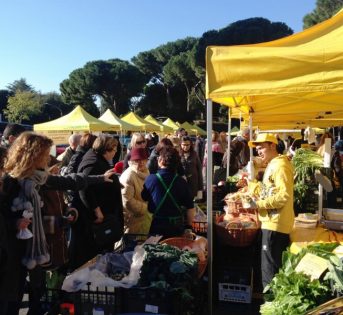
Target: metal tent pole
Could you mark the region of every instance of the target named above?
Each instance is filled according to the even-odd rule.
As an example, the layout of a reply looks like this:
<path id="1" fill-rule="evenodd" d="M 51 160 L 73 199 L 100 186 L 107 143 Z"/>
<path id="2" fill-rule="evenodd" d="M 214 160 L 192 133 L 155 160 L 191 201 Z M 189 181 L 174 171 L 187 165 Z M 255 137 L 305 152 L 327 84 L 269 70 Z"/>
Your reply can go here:
<path id="1" fill-rule="evenodd" d="M 230 155 L 231 137 L 231 109 L 229 106 L 228 111 L 228 135 L 227 140 L 228 144 L 227 151 L 226 171 L 226 175 L 227 179 L 229 177 L 230 165 Z"/>
<path id="2" fill-rule="evenodd" d="M 249 180 L 253 180 L 255 175 L 254 173 L 253 156 L 253 148 L 251 147 L 249 148 L 250 152 L 250 158 L 248 164 L 248 172 Z M 253 137 L 253 128 L 252 121 L 253 119 L 252 114 L 250 111 L 249 118 L 249 127 L 250 137 L 251 141 Z"/>
<path id="3" fill-rule="evenodd" d="M 212 279 L 213 265 L 212 267 L 213 255 L 213 211 L 212 206 L 213 208 L 212 191 L 213 174 L 212 143 L 212 121 L 213 117 L 212 104 L 212 100 L 208 99 L 207 102 L 207 177 L 206 175 L 207 181 L 206 185 L 207 193 L 207 220 L 208 226 L 207 230 L 208 248 L 208 307 L 209 315 L 212 315 L 212 290 L 213 286 Z"/>

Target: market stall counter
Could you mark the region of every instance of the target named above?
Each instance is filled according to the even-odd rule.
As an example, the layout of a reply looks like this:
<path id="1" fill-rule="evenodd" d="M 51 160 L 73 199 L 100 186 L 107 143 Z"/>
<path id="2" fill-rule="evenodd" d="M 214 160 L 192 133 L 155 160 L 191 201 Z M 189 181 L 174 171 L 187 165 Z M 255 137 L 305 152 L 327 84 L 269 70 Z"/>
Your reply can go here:
<path id="1" fill-rule="evenodd" d="M 322 225 L 318 225 L 317 227 L 313 228 L 294 227 L 294 228 L 290 235 L 291 241 L 291 252 L 296 253 L 300 251 L 304 247 L 311 243 L 316 243 L 320 242 L 327 243 L 339 243 L 343 244 L 343 232 L 334 231 L 326 228 Z"/>

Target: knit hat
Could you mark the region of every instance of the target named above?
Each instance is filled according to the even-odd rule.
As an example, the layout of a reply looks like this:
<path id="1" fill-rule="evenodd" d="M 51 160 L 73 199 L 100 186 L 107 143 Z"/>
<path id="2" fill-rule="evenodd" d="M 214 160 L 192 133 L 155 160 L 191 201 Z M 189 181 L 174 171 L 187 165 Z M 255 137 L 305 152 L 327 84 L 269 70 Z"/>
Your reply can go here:
<path id="1" fill-rule="evenodd" d="M 147 150 L 144 148 L 134 148 L 131 150 L 131 154 L 130 161 L 143 160 L 144 160 L 148 159 L 149 155 Z"/>

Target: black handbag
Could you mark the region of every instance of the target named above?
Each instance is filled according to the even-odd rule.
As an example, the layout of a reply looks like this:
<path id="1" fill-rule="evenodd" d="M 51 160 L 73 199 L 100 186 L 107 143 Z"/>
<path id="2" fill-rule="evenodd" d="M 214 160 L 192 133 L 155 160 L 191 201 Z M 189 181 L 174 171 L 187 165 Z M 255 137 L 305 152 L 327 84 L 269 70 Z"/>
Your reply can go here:
<path id="1" fill-rule="evenodd" d="M 112 245 L 116 242 L 120 240 L 123 235 L 123 225 L 120 219 L 113 215 L 107 215 L 102 223 L 92 225 L 93 234 L 96 245 L 100 248 L 104 248 Z"/>

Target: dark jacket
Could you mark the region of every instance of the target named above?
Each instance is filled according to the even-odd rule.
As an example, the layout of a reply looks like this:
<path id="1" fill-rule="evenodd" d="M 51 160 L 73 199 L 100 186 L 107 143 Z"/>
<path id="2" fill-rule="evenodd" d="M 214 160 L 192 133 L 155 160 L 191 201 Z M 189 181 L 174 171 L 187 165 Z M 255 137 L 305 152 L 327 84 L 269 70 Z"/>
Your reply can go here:
<path id="1" fill-rule="evenodd" d="M 181 155 L 181 164 L 184 170 L 187 181 L 190 186 L 190 189 L 193 197 L 195 197 L 196 196 L 198 191 L 203 190 L 203 186 L 202 167 L 200 160 L 197 153 L 194 151 L 190 153 L 191 154 L 187 157 L 187 159 L 185 155 Z"/>
<path id="2" fill-rule="evenodd" d="M 75 153 L 76 151 L 74 150 L 69 146 L 66 150 L 64 155 L 62 159 L 62 165 L 61 163 L 62 168 L 63 166 L 67 166 L 69 163 L 72 157 Z"/>
<path id="3" fill-rule="evenodd" d="M 148 164 L 147 164 L 150 174 L 156 174 L 159 168 L 158 167 L 158 156 L 159 156 L 156 150 L 157 149 L 153 149 L 150 155 L 148 160 Z M 177 166 L 177 172 L 180 176 L 184 176 L 185 174 L 184 168 L 182 167 L 180 159 Z"/>
<path id="4" fill-rule="evenodd" d="M 197 137 L 194 146 L 194 150 L 198 155 L 199 158 L 202 163 L 204 155 L 205 144 L 203 139 L 199 137 Z"/>
<path id="5" fill-rule="evenodd" d="M 247 140 L 241 136 L 237 136 L 230 144 L 230 176 L 235 175 L 238 171 L 239 170 L 243 168 L 248 164 L 250 157 L 250 151 Z M 223 163 L 224 167 L 226 166 L 227 162 L 227 151 L 226 151 L 223 157 Z"/>
<path id="6" fill-rule="evenodd" d="M 112 176 L 113 183 L 105 183 L 80 191 L 80 196 L 82 201 L 91 214 L 90 218 L 93 217 L 93 213 L 96 208 L 100 207 L 104 215 L 111 214 L 118 216 L 118 220 L 123 220 L 123 211 L 121 190 L 121 186 L 117 176 Z M 108 162 L 103 156 L 96 154 L 93 150 L 89 150 L 84 156 L 78 168 L 78 172 L 88 175 L 96 175 L 104 173 L 111 168 Z"/>
<path id="7" fill-rule="evenodd" d="M 71 158 L 68 165 L 67 166 L 66 170 L 64 170 L 65 173 L 63 174 L 68 174 L 77 173 L 78 167 L 81 162 L 84 155 L 89 149 L 81 146 L 78 146 L 75 153 Z"/>

